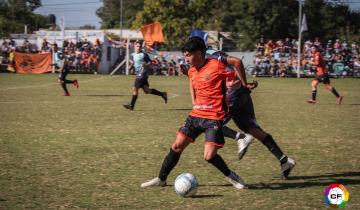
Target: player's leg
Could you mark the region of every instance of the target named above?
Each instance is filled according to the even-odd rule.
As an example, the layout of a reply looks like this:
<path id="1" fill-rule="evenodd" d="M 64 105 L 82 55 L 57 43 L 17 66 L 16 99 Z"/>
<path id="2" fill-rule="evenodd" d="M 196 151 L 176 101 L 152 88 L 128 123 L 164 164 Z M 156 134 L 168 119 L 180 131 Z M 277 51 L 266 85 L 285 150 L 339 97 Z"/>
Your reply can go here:
<path id="1" fill-rule="evenodd" d="M 143 86 L 143 90 L 146 94 L 150 94 L 160 96 L 164 99 L 165 103 L 167 103 L 167 92 L 161 92 L 156 89 L 152 88 L 150 88 L 148 82 L 147 84 Z"/>
<path id="2" fill-rule="evenodd" d="M 317 87 L 318 83 L 319 85 L 319 81 L 315 79 L 314 79 L 311 84 L 312 94 L 312 95 L 311 99 L 306 102 L 314 104 L 316 103 Z"/>
<path id="3" fill-rule="evenodd" d="M 58 82 L 61 86 L 64 91 L 64 92 L 63 96 L 70 96 L 69 92 L 67 88 L 66 84 L 62 78 L 60 78 L 59 77 Z"/>
<path id="4" fill-rule="evenodd" d="M 168 153 L 163 161 L 158 177 L 157 177 L 146 182 L 141 184 L 141 188 L 142 187 L 166 186 L 166 180 L 168 176 L 172 170 L 176 165 L 180 158 L 181 154 L 184 150 L 190 143 L 195 141 L 196 137 L 200 135 L 202 131 L 196 128 L 197 119 L 189 116 L 186 120 L 185 125 L 178 130 L 176 138 L 170 149 L 169 153 Z"/>
<path id="5" fill-rule="evenodd" d="M 201 126 L 206 129 L 205 134 L 206 142 L 204 148 L 204 159 L 215 167 L 224 175 L 226 180 L 232 184 L 235 188 L 239 189 L 243 189 L 245 186 L 245 182 L 234 172 L 230 170 L 225 162 L 219 154 L 217 154 L 217 149 L 222 148 L 225 142 L 221 127 L 223 122 L 212 120 L 208 120 L 202 119 Z"/>
<path id="6" fill-rule="evenodd" d="M 133 110 L 138 97 L 138 90 L 141 86 L 141 81 L 139 79 L 135 79 L 134 86 L 133 84 L 132 91 L 132 98 L 130 104 L 123 104 L 124 108 L 131 110 Z"/>
<path id="7" fill-rule="evenodd" d="M 238 150 L 239 159 L 242 159 L 246 153 L 249 146 L 253 140 L 253 136 L 247 132 L 248 128 L 253 125 L 252 121 L 255 120 L 255 114 L 251 97 L 249 93 L 243 93 L 230 100 L 229 113 L 236 125 L 240 129 L 246 133 L 237 132 L 236 137 L 241 137 L 236 139 L 237 140 Z M 232 133 L 233 137 L 235 133 L 226 128 L 222 130 L 225 131 L 224 136 L 228 136 Z"/>
<path id="8" fill-rule="evenodd" d="M 252 127 L 250 128 L 249 128 L 248 132 L 256 138 L 261 141 L 262 144 L 279 160 L 281 167 L 281 173 L 282 177 L 286 179 L 289 175 L 291 171 L 294 167 L 296 163 L 293 159 L 287 157 L 280 148 L 271 135 L 262 130 L 260 127 Z"/>
<path id="9" fill-rule="evenodd" d="M 324 79 L 324 85 L 326 89 L 332 92 L 335 96 L 337 100 L 337 103 L 340 104 L 341 104 L 343 97 L 344 96 L 340 96 L 340 95 L 335 88 L 335 87 L 332 86 L 330 82 L 330 79 L 327 77 L 328 78 Z"/>

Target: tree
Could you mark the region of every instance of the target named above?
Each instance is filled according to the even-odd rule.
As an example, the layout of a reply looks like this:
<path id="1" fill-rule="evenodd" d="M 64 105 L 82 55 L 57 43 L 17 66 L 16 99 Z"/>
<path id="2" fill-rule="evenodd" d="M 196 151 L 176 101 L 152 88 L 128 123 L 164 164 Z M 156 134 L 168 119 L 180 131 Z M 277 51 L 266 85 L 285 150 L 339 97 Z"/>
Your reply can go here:
<path id="1" fill-rule="evenodd" d="M 120 26 L 120 0 L 103 0 L 103 6 L 98 9 L 96 13 L 98 17 L 100 17 L 102 20 L 101 28 L 119 28 Z M 126 28 L 130 28 L 135 18 L 137 11 L 138 11 L 142 10 L 143 4 L 143 0 L 123 0 L 123 27 Z"/>
<path id="2" fill-rule="evenodd" d="M 28 25 L 28 30 L 31 31 L 37 30 L 42 27 L 45 27 L 48 19 L 44 16 L 33 13 L 34 9 L 41 5 L 41 0 L 9 0 L 7 1 L 0 1 L 0 36 L 5 36 L 11 33 L 23 33 L 24 29 L 24 25 Z"/>

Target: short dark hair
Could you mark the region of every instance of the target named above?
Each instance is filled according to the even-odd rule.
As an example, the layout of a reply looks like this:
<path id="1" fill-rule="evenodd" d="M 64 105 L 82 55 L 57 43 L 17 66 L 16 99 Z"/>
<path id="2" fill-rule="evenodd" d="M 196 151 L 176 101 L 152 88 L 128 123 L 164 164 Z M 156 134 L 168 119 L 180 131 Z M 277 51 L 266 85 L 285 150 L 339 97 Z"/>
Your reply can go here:
<path id="1" fill-rule="evenodd" d="M 198 50 L 204 55 L 205 55 L 206 51 L 206 47 L 205 43 L 202 38 L 196 37 L 192 37 L 183 45 L 182 50 L 183 54 L 185 52 L 190 52 L 192 53 Z"/>
<path id="2" fill-rule="evenodd" d="M 138 40 L 137 41 L 136 39 L 135 44 L 139 44 L 142 45 L 142 41 Z"/>

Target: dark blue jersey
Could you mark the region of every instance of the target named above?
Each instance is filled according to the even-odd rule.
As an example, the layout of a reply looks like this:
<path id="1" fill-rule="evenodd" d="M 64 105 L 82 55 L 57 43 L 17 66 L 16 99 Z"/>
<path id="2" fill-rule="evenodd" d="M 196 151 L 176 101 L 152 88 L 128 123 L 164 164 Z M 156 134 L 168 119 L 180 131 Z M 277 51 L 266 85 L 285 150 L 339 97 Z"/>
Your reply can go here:
<path id="1" fill-rule="evenodd" d="M 224 52 L 220 51 L 212 50 L 212 49 L 206 51 L 206 58 L 211 59 L 215 59 L 220 61 L 227 66 L 226 70 L 229 71 L 234 71 L 234 67 L 230 65 L 227 63 L 227 59 L 229 55 Z M 229 100 L 231 100 L 236 97 L 240 95 L 238 94 L 245 93 L 251 93 L 251 91 L 247 88 L 246 88 L 241 85 L 238 88 L 230 90 L 227 91 L 227 96 Z M 238 77 L 237 79 L 239 79 Z"/>

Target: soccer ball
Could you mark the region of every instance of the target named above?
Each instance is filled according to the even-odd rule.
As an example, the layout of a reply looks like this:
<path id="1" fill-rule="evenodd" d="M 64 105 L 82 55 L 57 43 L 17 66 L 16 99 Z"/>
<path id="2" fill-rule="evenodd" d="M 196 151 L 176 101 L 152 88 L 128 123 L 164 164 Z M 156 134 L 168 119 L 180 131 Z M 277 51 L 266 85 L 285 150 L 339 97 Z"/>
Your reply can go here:
<path id="1" fill-rule="evenodd" d="M 344 199 L 344 193 L 341 188 L 336 187 L 336 188 L 331 189 L 328 195 L 328 198 L 331 204 L 333 204 L 337 205 L 341 204 Z"/>
<path id="2" fill-rule="evenodd" d="M 198 186 L 198 182 L 195 176 L 189 173 L 182 173 L 175 179 L 174 186 L 175 192 L 179 195 L 183 197 L 187 197 L 195 195 L 197 191 Z"/>

